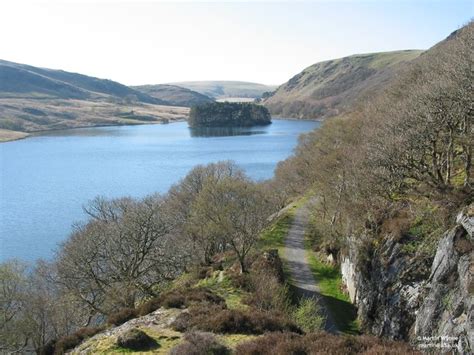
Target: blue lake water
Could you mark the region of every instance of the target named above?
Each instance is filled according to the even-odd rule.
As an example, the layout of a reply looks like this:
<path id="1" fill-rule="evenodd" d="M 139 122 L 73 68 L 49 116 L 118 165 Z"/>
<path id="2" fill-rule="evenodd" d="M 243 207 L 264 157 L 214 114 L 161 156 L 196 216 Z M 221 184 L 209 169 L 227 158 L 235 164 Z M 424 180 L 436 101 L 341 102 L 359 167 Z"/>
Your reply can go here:
<path id="1" fill-rule="evenodd" d="M 57 131 L 23 140 L 0 144 L 0 262 L 13 257 L 31 261 L 40 258 L 50 258 L 57 245 L 69 235 L 72 223 L 86 219 L 81 207 L 98 195 L 109 197 L 129 196 L 140 197 L 156 192 L 165 193 L 171 185 L 179 181 L 194 165 L 231 159 L 245 169 L 249 176 L 257 180 L 271 178 L 277 163 L 289 156 L 296 145 L 298 136 L 319 126 L 319 122 L 286 120 L 274 120 L 270 126 L 247 128 L 190 130 L 185 122 L 167 124 L 94 128 Z"/>

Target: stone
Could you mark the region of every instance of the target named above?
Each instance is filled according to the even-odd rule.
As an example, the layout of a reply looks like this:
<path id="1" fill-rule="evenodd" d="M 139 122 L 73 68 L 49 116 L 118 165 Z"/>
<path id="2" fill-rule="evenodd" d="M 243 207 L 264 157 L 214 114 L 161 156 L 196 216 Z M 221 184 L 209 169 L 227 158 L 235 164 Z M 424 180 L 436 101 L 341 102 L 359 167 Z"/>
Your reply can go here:
<path id="1" fill-rule="evenodd" d="M 127 330 L 119 335 L 117 339 L 117 345 L 123 348 L 134 350 L 147 350 L 152 349 L 158 347 L 158 343 L 154 339 L 149 336 L 143 331 L 136 328 L 131 329 Z"/>

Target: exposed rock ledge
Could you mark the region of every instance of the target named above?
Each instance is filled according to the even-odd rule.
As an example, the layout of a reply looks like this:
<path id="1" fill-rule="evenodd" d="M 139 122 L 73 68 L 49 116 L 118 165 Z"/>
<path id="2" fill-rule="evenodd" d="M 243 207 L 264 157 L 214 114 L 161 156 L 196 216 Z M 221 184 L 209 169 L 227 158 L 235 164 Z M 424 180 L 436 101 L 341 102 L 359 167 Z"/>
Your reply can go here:
<path id="1" fill-rule="evenodd" d="M 474 333 L 473 304 L 474 284 L 472 278 L 474 271 L 473 241 L 474 221 L 473 205 L 471 205 L 458 215 L 456 226 L 446 232 L 438 244 L 437 251 L 433 261 L 428 264 L 426 260 L 419 260 L 402 252 L 400 243 L 392 238 L 388 238 L 380 245 L 371 251 L 368 261 L 360 260 L 359 248 L 355 241 L 350 242 L 348 252 L 341 257 L 341 272 L 352 302 L 358 306 L 359 318 L 364 329 L 376 335 L 394 339 L 404 339 L 416 344 L 420 349 L 427 348 L 437 352 L 457 350 L 460 354 L 470 354 L 474 349 Z"/>

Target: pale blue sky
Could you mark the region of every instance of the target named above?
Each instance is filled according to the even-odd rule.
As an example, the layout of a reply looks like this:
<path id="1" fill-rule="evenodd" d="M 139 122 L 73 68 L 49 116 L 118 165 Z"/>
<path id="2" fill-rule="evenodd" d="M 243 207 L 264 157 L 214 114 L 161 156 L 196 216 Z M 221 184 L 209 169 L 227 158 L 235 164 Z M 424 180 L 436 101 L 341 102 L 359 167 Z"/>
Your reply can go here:
<path id="1" fill-rule="evenodd" d="M 416 1 L 340 1 L 246 2 L 192 3 L 174 2 L 90 0 L 84 1 L 59 0 L 47 1 L 1 0 L 0 5 L 0 58 L 33 65 L 67 70 L 115 80 L 127 84 L 149 84 L 189 80 L 240 80 L 274 84 L 281 84 L 306 67 L 316 62 L 353 54 L 404 49 L 426 49 L 438 42 L 474 16 L 474 1 Z"/>

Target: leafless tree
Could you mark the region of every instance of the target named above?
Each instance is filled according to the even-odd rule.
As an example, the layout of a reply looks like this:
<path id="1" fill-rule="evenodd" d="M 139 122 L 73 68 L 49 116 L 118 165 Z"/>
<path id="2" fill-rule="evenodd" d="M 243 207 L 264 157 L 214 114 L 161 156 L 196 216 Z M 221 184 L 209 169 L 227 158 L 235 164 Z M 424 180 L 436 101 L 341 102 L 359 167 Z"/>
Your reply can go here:
<path id="1" fill-rule="evenodd" d="M 192 223 L 198 223 L 202 225 L 204 235 L 211 235 L 218 238 L 224 248 L 229 247 L 237 256 L 242 272 L 246 272 L 246 257 L 257 241 L 261 232 L 268 223 L 268 218 L 274 210 L 261 189 L 254 183 L 244 178 L 236 178 L 226 177 L 215 183 L 210 181 L 204 187 L 193 206 L 193 215 L 191 219 Z"/>

